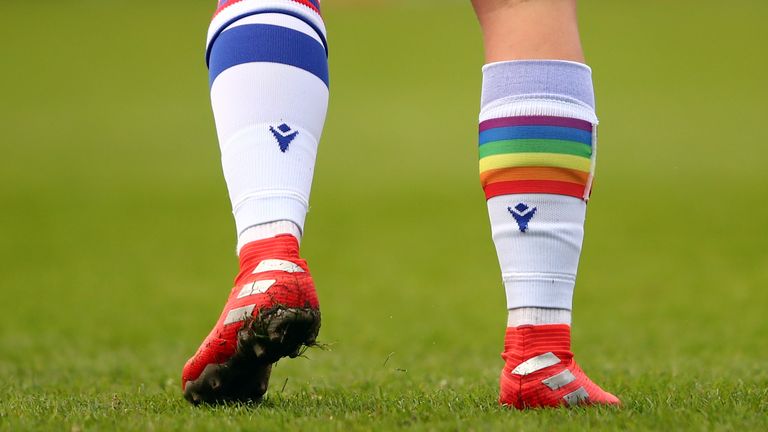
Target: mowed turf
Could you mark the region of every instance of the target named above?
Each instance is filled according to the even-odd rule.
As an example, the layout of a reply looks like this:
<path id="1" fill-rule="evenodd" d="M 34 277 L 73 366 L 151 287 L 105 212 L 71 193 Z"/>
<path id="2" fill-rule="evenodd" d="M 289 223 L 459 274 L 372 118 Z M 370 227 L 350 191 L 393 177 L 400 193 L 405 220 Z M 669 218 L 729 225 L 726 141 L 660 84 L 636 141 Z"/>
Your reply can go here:
<path id="1" fill-rule="evenodd" d="M 259 406 L 191 407 L 180 396 L 180 370 L 217 317 L 236 270 L 233 229 L 210 110 L 202 50 L 212 2 L 5 2 L 1 4 L 3 53 L 0 84 L 0 428 L 8 430 L 344 430 L 365 429 L 529 430 L 542 429 L 765 430 L 768 426 L 768 291 L 766 129 L 766 2 L 583 2 L 581 16 L 587 56 L 595 72 L 600 128 L 599 172 L 589 215 L 575 303 L 574 347 L 581 364 L 594 380 L 624 399 L 624 408 L 517 412 L 498 408 L 495 402 L 505 320 L 504 298 L 477 172 L 476 126 L 482 58 L 478 29 L 467 2 L 422 2 L 385 6 L 336 6 L 329 0 L 325 13 L 330 32 L 332 101 L 320 152 L 303 252 L 311 264 L 321 297 L 325 350 L 311 349 L 306 357 L 278 363 L 267 400 Z"/>

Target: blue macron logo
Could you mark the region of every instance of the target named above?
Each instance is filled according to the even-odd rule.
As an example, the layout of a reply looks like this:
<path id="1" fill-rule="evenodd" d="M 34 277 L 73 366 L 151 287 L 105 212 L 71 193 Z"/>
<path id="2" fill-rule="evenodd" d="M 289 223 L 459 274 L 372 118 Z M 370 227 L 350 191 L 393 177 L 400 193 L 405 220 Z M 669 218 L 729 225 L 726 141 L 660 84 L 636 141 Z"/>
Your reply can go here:
<path id="1" fill-rule="evenodd" d="M 285 153 L 288 149 L 291 142 L 295 139 L 298 134 L 298 131 L 293 131 L 291 127 L 284 123 L 282 123 L 276 128 L 271 125 L 269 129 L 277 141 L 281 152 Z"/>
<path id="2" fill-rule="evenodd" d="M 528 230 L 528 225 L 531 220 L 534 216 L 537 210 L 536 206 L 532 208 L 525 204 L 521 202 L 513 207 L 508 207 L 508 211 L 512 214 L 518 225 L 520 231 L 524 233 Z"/>

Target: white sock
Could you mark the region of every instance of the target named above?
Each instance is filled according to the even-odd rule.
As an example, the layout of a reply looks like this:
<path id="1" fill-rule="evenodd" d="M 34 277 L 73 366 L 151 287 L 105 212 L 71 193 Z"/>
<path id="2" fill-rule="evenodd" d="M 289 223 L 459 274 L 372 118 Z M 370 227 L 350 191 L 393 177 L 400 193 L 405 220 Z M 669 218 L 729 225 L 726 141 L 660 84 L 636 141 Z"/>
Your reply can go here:
<path id="1" fill-rule="evenodd" d="M 491 227 L 506 291 L 510 325 L 570 323 L 573 292 L 582 245 L 586 200 L 589 196 L 594 168 L 596 120 L 590 69 L 584 65 L 571 62 L 538 60 L 493 63 L 484 67 L 483 93 L 480 120 L 480 162 L 481 180 L 486 195 Z"/>
<path id="2" fill-rule="evenodd" d="M 516 308 L 508 311 L 508 316 L 507 327 L 515 327 L 523 325 L 563 324 L 571 325 L 571 311 L 566 309 L 546 308 L 538 308 L 529 307 L 525 308 Z"/>
<path id="3" fill-rule="evenodd" d="M 242 0 L 223 2 L 209 29 L 208 50 L 212 105 L 220 144 L 223 169 L 232 205 L 238 236 L 238 250 L 247 242 L 282 233 L 290 233 L 300 239 L 307 212 L 317 150 L 326 114 L 329 92 L 324 23 L 315 9 L 295 0 Z"/>

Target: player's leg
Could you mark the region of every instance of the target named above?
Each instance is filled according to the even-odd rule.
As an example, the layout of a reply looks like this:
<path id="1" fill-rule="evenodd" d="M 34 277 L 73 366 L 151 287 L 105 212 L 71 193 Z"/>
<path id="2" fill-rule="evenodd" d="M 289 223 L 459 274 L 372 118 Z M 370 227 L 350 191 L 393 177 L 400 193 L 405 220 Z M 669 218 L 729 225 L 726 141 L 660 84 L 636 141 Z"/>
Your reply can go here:
<path id="1" fill-rule="evenodd" d="M 182 378 L 185 397 L 193 403 L 232 400 L 258 400 L 266 390 L 272 363 L 284 356 L 297 356 L 302 346 L 313 344 L 320 325 L 319 306 L 314 286 L 305 261 L 299 257 L 299 243 L 307 211 L 316 153 L 325 118 L 328 99 L 327 45 L 318 0 L 225 0 L 220 2 L 209 29 L 206 56 L 209 68 L 212 103 L 221 150 L 223 169 L 228 188 L 237 229 L 240 269 L 228 300 L 216 325 L 195 354 L 185 365 Z"/>
<path id="2" fill-rule="evenodd" d="M 485 191 L 492 231 L 505 285 L 509 312 L 503 357 L 506 362 L 500 380 L 500 403 L 520 408 L 586 404 L 619 404 L 618 399 L 595 385 L 574 362 L 570 346 L 570 331 L 572 298 L 582 242 L 586 203 L 590 193 L 595 161 L 597 119 L 595 115 L 591 71 L 584 63 L 577 25 L 575 0 L 472 0 L 482 28 L 487 63 L 484 67 L 479 147 L 481 182 Z"/>

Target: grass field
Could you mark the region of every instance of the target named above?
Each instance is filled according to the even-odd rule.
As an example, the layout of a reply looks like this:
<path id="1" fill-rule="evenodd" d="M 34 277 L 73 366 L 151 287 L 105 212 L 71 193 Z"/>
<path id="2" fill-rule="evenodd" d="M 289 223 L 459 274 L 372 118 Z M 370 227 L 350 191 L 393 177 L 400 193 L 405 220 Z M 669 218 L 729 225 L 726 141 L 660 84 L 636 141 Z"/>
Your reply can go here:
<path id="1" fill-rule="evenodd" d="M 79 1 L 1 2 L 3 59 L 0 77 L 0 429 L 95 430 L 489 430 L 619 429 L 682 430 L 768 430 L 768 229 L 768 131 L 765 119 L 768 3 L 755 1 L 711 2 L 583 2 L 581 16 L 587 55 L 594 69 L 601 126 L 599 177 L 590 207 L 575 303 L 574 349 L 592 379 L 623 398 L 624 408 L 515 412 L 497 408 L 495 399 L 505 318 L 504 299 L 477 174 L 475 135 L 482 59 L 477 26 L 467 2 L 419 2 L 363 7 L 328 3 L 325 13 L 330 30 L 333 97 L 321 149 L 303 250 L 320 290 L 326 351 L 310 350 L 308 358 L 279 362 L 267 400 L 262 405 L 192 408 L 180 396 L 180 369 L 218 315 L 236 269 L 233 228 L 210 111 L 202 46 L 212 1 Z"/>

